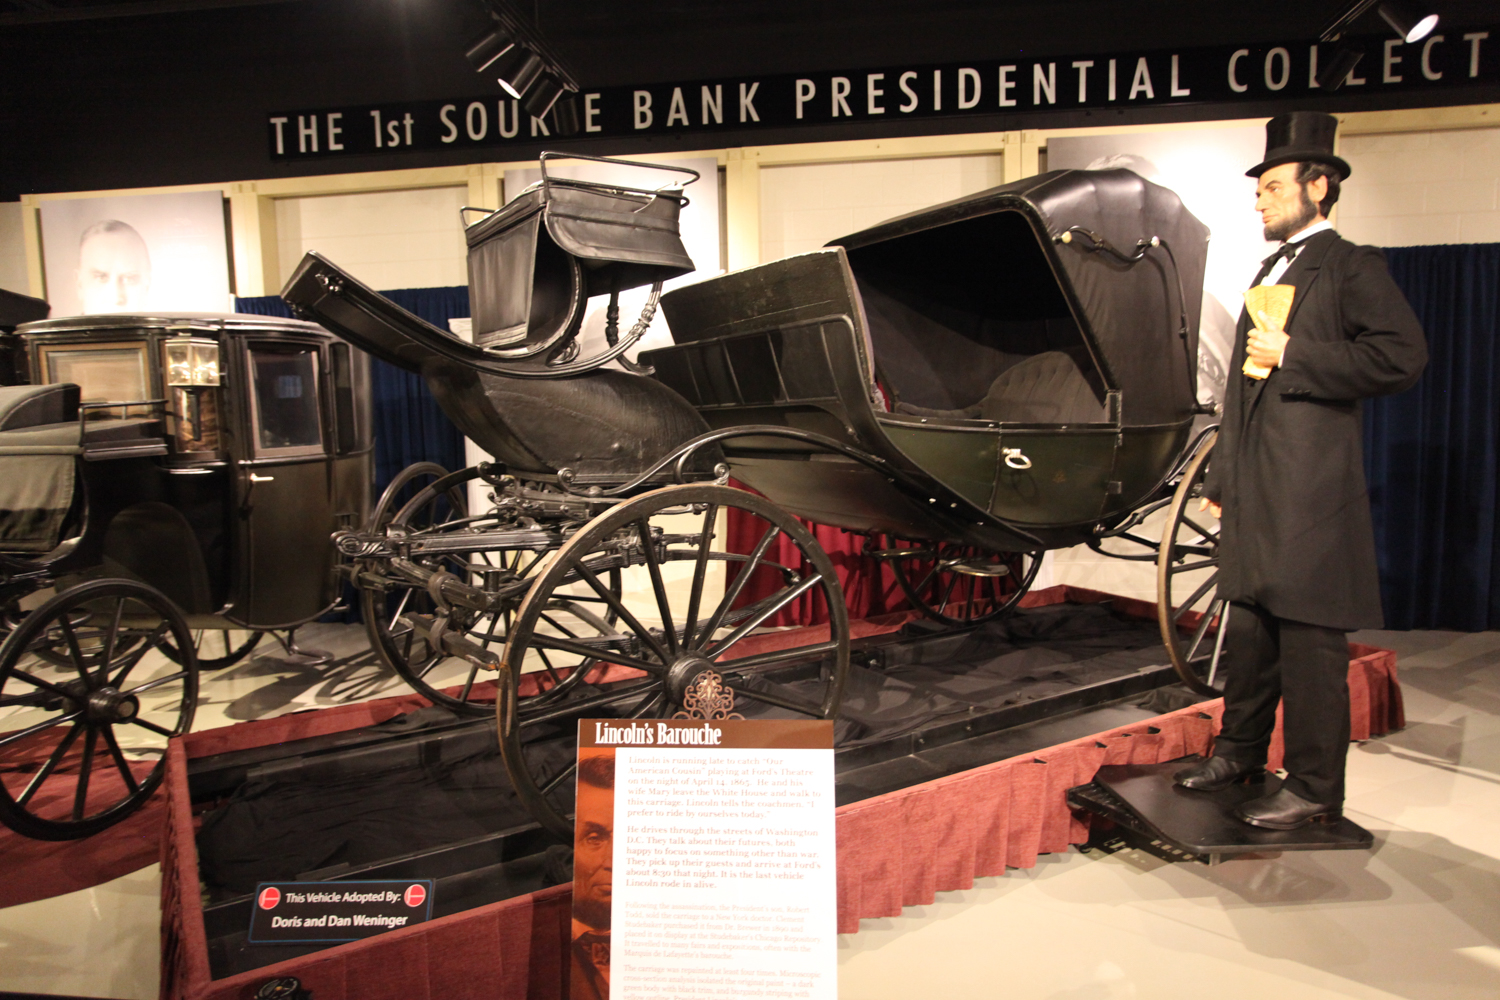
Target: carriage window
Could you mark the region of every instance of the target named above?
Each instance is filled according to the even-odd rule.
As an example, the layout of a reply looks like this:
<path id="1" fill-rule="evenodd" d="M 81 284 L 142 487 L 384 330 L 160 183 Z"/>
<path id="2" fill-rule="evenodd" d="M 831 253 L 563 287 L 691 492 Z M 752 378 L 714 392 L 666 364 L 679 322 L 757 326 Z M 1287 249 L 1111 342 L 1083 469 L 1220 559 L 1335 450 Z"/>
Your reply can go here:
<path id="1" fill-rule="evenodd" d="M 256 452 L 286 455 L 322 453 L 322 433 L 318 392 L 318 360 L 316 348 L 267 348 L 251 349 L 252 395 L 256 420 Z"/>
<path id="2" fill-rule="evenodd" d="M 121 401 L 138 401 L 150 398 L 145 342 L 42 347 L 42 356 L 46 381 L 50 383 L 72 382 L 81 386 L 81 402 Z"/>

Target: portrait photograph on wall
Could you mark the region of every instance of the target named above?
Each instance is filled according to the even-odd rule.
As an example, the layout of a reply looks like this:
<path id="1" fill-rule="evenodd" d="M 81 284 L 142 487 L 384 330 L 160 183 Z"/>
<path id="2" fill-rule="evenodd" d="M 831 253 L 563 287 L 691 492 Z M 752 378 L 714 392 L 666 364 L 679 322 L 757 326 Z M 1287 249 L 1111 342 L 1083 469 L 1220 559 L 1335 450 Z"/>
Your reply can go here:
<path id="1" fill-rule="evenodd" d="M 224 311 L 230 308 L 231 288 L 223 194 L 209 191 L 43 201 L 40 209 L 46 291 L 54 316 L 173 311 Z"/>

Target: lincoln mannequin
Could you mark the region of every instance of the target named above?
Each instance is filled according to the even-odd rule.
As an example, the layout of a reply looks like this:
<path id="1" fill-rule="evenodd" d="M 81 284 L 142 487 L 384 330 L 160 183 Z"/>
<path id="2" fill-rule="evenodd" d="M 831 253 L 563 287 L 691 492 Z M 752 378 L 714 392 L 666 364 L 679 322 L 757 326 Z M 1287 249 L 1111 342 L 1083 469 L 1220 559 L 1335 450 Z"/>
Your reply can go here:
<path id="1" fill-rule="evenodd" d="M 151 262 L 147 246 L 137 231 L 126 223 L 116 220 L 105 220 L 89 226 L 80 237 L 80 255 L 78 275 L 78 298 L 80 313 L 86 315 L 144 310 L 151 283 Z"/>
<path id="2" fill-rule="evenodd" d="M 1269 121 L 1265 159 L 1246 173 L 1258 179 L 1256 204 L 1268 239 L 1282 241 L 1251 284 L 1291 286 L 1291 305 L 1284 322 L 1262 310 L 1240 316 L 1219 438 L 1205 485 L 1203 506 L 1222 519 L 1218 594 L 1228 599 L 1225 650 L 1225 712 L 1212 757 L 1176 772 L 1176 782 L 1189 790 L 1217 791 L 1239 781 L 1262 781 L 1278 703 L 1284 704 L 1285 781 L 1277 792 L 1250 800 L 1235 811 L 1243 822 L 1280 831 L 1341 818 L 1349 724 L 1347 631 L 1383 626 L 1371 520 L 1362 461 L 1360 400 L 1405 390 L 1416 382 L 1426 363 L 1426 343 L 1416 316 L 1389 275 L 1381 251 L 1341 239 L 1326 219 L 1352 169 L 1332 152 L 1337 120 L 1317 112 L 1292 112 Z"/>

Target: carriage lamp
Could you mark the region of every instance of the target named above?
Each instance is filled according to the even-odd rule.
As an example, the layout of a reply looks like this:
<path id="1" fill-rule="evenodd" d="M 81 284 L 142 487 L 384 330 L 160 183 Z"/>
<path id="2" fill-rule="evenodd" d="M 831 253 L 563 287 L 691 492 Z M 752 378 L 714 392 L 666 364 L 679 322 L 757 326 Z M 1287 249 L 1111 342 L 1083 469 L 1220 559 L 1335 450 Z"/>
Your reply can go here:
<path id="1" fill-rule="evenodd" d="M 219 351 L 218 342 L 211 340 L 183 337 L 170 339 L 165 344 L 167 386 L 181 388 L 215 386 L 220 384 Z"/>

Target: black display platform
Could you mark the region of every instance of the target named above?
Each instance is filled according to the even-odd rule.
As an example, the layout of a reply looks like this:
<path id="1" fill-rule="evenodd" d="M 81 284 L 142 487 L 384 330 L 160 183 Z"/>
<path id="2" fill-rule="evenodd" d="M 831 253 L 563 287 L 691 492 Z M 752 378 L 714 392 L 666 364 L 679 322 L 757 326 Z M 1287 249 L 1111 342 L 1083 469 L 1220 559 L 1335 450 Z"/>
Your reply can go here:
<path id="1" fill-rule="evenodd" d="M 500 758 L 494 718 L 458 718 L 443 709 L 427 707 L 379 725 L 194 759 L 187 765 L 190 795 L 203 820 L 196 839 L 210 964 L 215 979 L 325 948 L 251 945 L 246 936 L 254 888 L 259 881 L 425 878 L 434 880 L 434 916 L 447 915 L 543 888 L 569 878 L 567 848 L 537 826 L 516 799 Z M 937 629 L 920 620 L 893 632 L 854 640 L 836 738 L 836 803 L 841 806 L 1161 714 L 1160 696 L 1173 689 L 1176 675 L 1165 660 L 1155 621 L 1126 614 L 1104 602 L 1065 602 L 1020 611 L 1005 620 L 962 629 Z M 574 754 L 574 735 L 561 726 L 531 743 L 534 753 Z M 817 661 L 786 668 L 816 679 Z"/>
<path id="2" fill-rule="evenodd" d="M 1333 824 L 1313 823 L 1291 832 L 1257 828 L 1234 818 L 1233 811 L 1239 804 L 1274 792 L 1281 786 L 1281 778 L 1268 774 L 1263 782 L 1240 783 L 1218 792 L 1193 792 L 1174 785 L 1171 775 L 1198 757 L 1155 764 L 1102 766 L 1092 782 L 1067 790 L 1068 805 L 1110 820 L 1140 846 L 1184 860 L 1202 860 L 1214 865 L 1228 856 L 1289 851 L 1370 849 L 1374 835 L 1346 817 Z"/>

